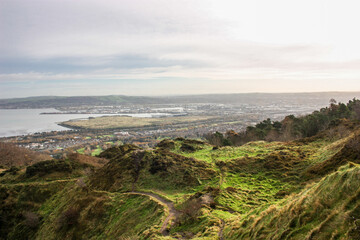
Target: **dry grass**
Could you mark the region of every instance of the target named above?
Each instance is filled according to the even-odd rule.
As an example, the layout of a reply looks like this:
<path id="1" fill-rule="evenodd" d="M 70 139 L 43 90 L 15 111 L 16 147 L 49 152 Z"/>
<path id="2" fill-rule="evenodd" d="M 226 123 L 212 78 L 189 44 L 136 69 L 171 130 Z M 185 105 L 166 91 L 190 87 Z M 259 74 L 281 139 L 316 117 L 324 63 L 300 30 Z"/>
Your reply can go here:
<path id="1" fill-rule="evenodd" d="M 144 118 L 121 116 L 107 116 L 105 117 L 101 117 L 85 120 L 75 120 L 63 122 L 62 125 L 72 128 L 97 129 L 107 129 L 128 128 L 154 126 L 170 125 L 175 124 L 188 123 L 202 121 L 211 119 L 213 117 L 203 116 L 194 116 L 176 117 L 154 118 Z"/>
<path id="2" fill-rule="evenodd" d="M 77 153 L 70 153 L 68 157 L 70 160 L 77 161 L 80 163 L 83 163 L 88 164 L 95 167 L 95 168 L 99 168 L 105 165 L 108 161 L 107 159 L 103 158 L 94 157 L 81 154 Z"/>
<path id="3" fill-rule="evenodd" d="M 41 161 L 48 160 L 52 159 L 52 157 L 48 155 L 40 153 L 23 148 L 17 146 L 13 144 L 9 143 L 0 142 L 0 165 L 7 167 L 16 166 L 27 166 L 35 163 Z"/>

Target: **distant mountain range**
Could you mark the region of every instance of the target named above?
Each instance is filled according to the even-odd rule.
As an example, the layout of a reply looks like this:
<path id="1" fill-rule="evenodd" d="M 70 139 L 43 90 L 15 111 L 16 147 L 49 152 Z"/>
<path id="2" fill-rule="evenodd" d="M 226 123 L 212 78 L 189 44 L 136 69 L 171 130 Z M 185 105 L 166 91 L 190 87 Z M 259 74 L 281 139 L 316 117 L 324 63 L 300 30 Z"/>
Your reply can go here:
<path id="1" fill-rule="evenodd" d="M 248 93 L 226 94 L 183 95 L 177 96 L 156 96 L 152 97 L 146 96 L 130 96 L 120 95 L 98 96 L 45 96 L 21 98 L 4 99 L 0 99 L 0 109 L 38 108 L 53 108 L 60 107 L 83 106 L 98 106 L 121 105 L 144 104 L 178 104 L 201 103 L 212 103 L 235 104 L 255 104 L 264 105 L 264 103 L 268 104 L 272 102 L 275 104 L 279 102 L 283 103 L 289 102 L 302 104 L 313 103 L 315 102 L 323 104 L 327 104 L 332 97 L 338 101 L 345 102 L 351 99 L 356 98 L 360 98 L 360 92 L 320 92 L 318 93 Z"/>

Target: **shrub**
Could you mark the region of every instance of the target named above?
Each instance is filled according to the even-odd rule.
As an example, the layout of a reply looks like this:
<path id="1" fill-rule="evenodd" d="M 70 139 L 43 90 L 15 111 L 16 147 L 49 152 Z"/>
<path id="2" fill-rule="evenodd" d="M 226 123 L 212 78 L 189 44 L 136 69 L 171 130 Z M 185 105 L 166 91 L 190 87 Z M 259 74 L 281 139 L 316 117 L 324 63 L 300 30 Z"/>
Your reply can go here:
<path id="1" fill-rule="evenodd" d="M 5 174 L 9 173 L 13 175 L 16 175 L 19 170 L 20 172 L 20 168 L 15 166 L 10 167 L 12 168 L 6 170 L 1 173 L 0 172 L 0 177 L 5 175 Z"/>
<path id="2" fill-rule="evenodd" d="M 162 140 L 159 144 L 158 142 L 157 147 L 161 148 L 166 149 L 172 150 L 175 149 L 175 142 L 171 140 L 165 139 L 166 140 Z"/>
<path id="3" fill-rule="evenodd" d="M 26 168 L 26 176 L 29 177 L 37 175 L 41 176 L 54 172 L 72 172 L 74 165 L 67 161 L 63 160 L 45 160 L 47 161 L 42 161 L 34 164 Z"/>
<path id="4" fill-rule="evenodd" d="M 195 220 L 199 214 L 199 210 L 201 209 L 202 205 L 202 204 L 201 200 L 197 198 L 193 198 L 185 202 L 182 209 L 183 216 L 186 218 L 188 218 L 191 220 Z"/>
<path id="5" fill-rule="evenodd" d="M 189 144 L 185 143 L 183 143 L 180 148 L 181 151 L 186 152 L 195 152 L 196 150 L 197 149 L 193 146 Z"/>
<path id="6" fill-rule="evenodd" d="M 59 219 L 60 228 L 61 227 L 68 226 L 72 226 L 78 223 L 78 219 L 80 215 L 80 211 L 79 208 L 71 207 L 70 208 L 66 210 L 66 211 L 62 213 Z"/>
<path id="7" fill-rule="evenodd" d="M 347 144 L 347 146 L 355 152 L 360 152 L 360 136 L 355 136 L 355 137 L 349 140 Z"/>

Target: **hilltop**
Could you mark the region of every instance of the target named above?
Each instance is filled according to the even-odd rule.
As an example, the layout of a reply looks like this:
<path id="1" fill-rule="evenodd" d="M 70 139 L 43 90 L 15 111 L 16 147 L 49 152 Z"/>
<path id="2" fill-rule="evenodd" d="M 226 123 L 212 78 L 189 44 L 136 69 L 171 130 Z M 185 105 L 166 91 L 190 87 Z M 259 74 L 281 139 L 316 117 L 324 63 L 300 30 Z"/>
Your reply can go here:
<path id="1" fill-rule="evenodd" d="M 135 145 L 127 144 L 110 148 L 99 154 L 98 158 L 82 159 L 79 154 L 66 159 L 42 161 L 14 172 L 8 171 L 0 177 L 0 214 L 6 218 L 1 218 L 0 239 L 185 239 L 359 239 L 360 204 L 360 123 L 354 114 L 329 119 L 329 124 L 310 136 L 294 138 L 284 141 L 267 141 L 259 139 L 234 146 L 213 145 L 198 139 L 164 139 L 154 148 L 143 149 Z"/>
<path id="2" fill-rule="evenodd" d="M 0 109 L 33 108 L 55 108 L 68 107 L 91 106 L 106 106 L 146 104 L 176 104 L 203 103 L 236 104 L 234 105 L 250 103 L 260 105 L 268 104 L 270 99 L 273 103 L 294 102 L 302 103 L 304 105 L 310 105 L 316 102 L 326 106 L 330 98 L 334 98 L 340 101 L 344 101 L 355 97 L 360 98 L 360 92 L 318 92 L 316 93 L 247 93 L 225 94 L 212 94 L 194 95 L 172 96 L 155 96 L 151 97 L 145 96 L 130 96 L 120 95 L 98 96 L 43 96 L 22 98 L 0 99 Z"/>

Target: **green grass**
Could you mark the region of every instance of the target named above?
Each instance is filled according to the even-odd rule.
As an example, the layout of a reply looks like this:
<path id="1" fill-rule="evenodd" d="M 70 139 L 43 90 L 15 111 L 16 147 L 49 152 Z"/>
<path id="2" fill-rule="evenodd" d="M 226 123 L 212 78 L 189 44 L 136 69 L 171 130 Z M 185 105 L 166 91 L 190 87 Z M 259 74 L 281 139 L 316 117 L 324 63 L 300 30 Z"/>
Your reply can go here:
<path id="1" fill-rule="evenodd" d="M 85 148 L 81 148 L 75 151 L 78 153 L 83 154 L 84 154 Z"/>
<path id="2" fill-rule="evenodd" d="M 360 177 L 360 165 L 348 164 L 336 172 L 325 177 L 320 181 L 311 185 L 298 194 L 290 197 L 281 205 L 270 207 L 259 215 L 248 215 L 247 217 L 234 221 L 228 229 L 226 239 L 266 239 L 307 239 L 359 239 L 360 233 L 357 229 L 357 223 L 360 218 L 360 191 L 358 186 Z"/>
<path id="3" fill-rule="evenodd" d="M 254 208 L 266 206 L 276 203 L 279 199 L 276 195 L 280 191 L 287 191 L 290 185 L 281 181 L 267 177 L 260 173 L 255 175 L 251 174 L 227 173 L 221 186 L 222 191 L 220 195 L 217 197 L 217 201 L 222 205 L 230 208 L 240 213 L 244 213 Z"/>
<path id="4" fill-rule="evenodd" d="M 320 139 L 316 141 L 310 143 L 306 145 L 301 147 L 303 151 L 307 151 L 309 155 L 307 159 L 311 164 L 319 163 L 331 158 L 333 156 L 343 147 L 347 139 L 346 137 L 345 139 L 341 139 L 336 141 L 331 141 L 324 139 Z"/>
<path id="5" fill-rule="evenodd" d="M 112 199 L 111 204 L 107 210 L 105 215 L 109 216 L 109 220 L 106 224 L 103 236 L 108 239 L 115 237 L 118 239 L 120 237 L 137 237 L 139 233 L 143 233 L 144 235 L 138 237 L 143 240 L 145 236 L 158 235 L 164 215 L 164 208 L 156 202 L 152 200 L 147 196 L 133 195 L 116 194 Z M 146 231 L 146 234 L 143 232 Z"/>
<path id="6" fill-rule="evenodd" d="M 92 156 L 96 156 L 100 154 L 103 150 L 98 144 L 96 147 L 96 149 L 92 150 L 91 155 Z M 83 147 L 84 148 L 77 149 L 76 152 L 80 154 L 85 154 L 85 148 Z M 114 143 L 112 142 L 106 142 L 106 144 L 110 144 L 114 145 Z"/>
<path id="7" fill-rule="evenodd" d="M 183 187 L 181 188 L 174 186 L 172 182 L 162 182 L 156 177 L 152 178 L 148 178 L 143 183 L 139 183 L 136 190 L 139 191 L 149 192 L 153 192 L 161 196 L 174 202 L 175 205 L 179 205 L 188 199 L 189 197 L 198 192 L 201 192 L 208 187 L 218 187 L 219 178 L 216 177 L 210 180 L 203 181 L 201 185 L 195 186 Z"/>
<path id="8" fill-rule="evenodd" d="M 95 156 L 100 154 L 103 150 L 98 144 L 96 149 L 92 151 L 91 156 Z"/>
<path id="9" fill-rule="evenodd" d="M 187 157 L 197 158 L 196 159 L 205 161 L 209 163 L 213 163 L 220 160 L 224 161 L 234 159 L 240 158 L 245 156 L 250 157 L 258 156 L 269 153 L 283 144 L 276 142 L 271 143 L 259 141 L 260 142 L 254 142 L 238 147 L 224 147 L 214 150 L 212 145 L 205 145 L 200 147 L 203 148 L 192 153 L 184 152 L 180 150 L 181 144 L 178 142 L 176 142 L 176 148 L 173 152 Z"/>
<path id="10" fill-rule="evenodd" d="M 8 184 L 0 184 L 0 212 L 2 216 L 8 220 L 2 223 L 2 228 L 0 228 L 0 239 L 33 239 L 37 229 L 29 228 L 22 216 L 27 212 L 35 213 L 37 216 L 41 216 L 38 212 L 42 205 L 58 192 L 62 190 L 63 186 L 70 183 L 74 184 L 72 180 L 66 181 L 60 181 L 57 180 L 53 181 L 45 181 L 24 183 Z"/>
<path id="11" fill-rule="evenodd" d="M 156 202 L 146 196 L 112 193 L 101 191 L 96 191 L 85 194 L 81 189 L 72 187 L 70 185 L 61 192 L 54 196 L 41 206 L 39 213 L 44 218 L 44 222 L 40 227 L 35 239 L 64 239 L 68 238 L 95 239 L 119 239 L 123 238 L 138 239 L 147 239 L 159 234 L 160 226 L 164 218 L 164 208 Z M 67 222 L 62 221 L 61 216 L 70 208 L 75 208 L 79 213 L 78 219 L 74 225 L 67 226 Z"/>

